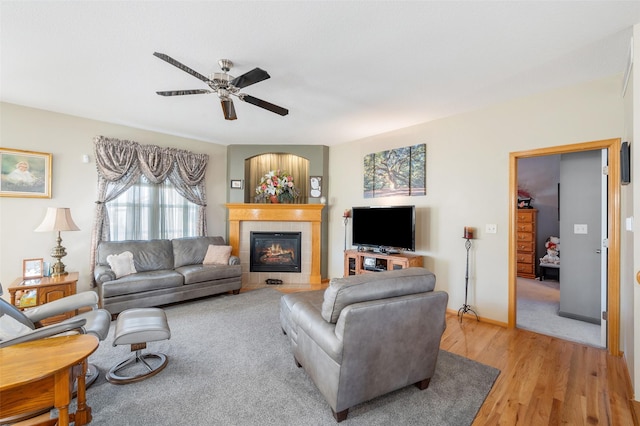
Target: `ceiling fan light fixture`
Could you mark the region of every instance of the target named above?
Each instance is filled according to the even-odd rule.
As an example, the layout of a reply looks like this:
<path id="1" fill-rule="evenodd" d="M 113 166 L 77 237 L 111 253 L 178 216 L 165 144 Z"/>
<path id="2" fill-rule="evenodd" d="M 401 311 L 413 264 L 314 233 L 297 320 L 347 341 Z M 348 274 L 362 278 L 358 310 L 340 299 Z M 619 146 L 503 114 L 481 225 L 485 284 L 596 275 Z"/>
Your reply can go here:
<path id="1" fill-rule="evenodd" d="M 221 105 L 225 119 L 228 120 L 236 120 L 237 118 L 232 100 L 227 97 L 225 98 L 221 98 Z"/>

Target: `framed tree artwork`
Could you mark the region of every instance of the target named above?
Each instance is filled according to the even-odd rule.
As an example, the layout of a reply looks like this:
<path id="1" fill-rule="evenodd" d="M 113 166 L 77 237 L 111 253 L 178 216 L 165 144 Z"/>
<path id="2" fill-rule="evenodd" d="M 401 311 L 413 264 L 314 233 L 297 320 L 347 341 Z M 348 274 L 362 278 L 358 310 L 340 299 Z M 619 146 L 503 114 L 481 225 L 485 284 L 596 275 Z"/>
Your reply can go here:
<path id="1" fill-rule="evenodd" d="M 396 196 L 415 196 L 426 195 L 426 144 L 420 144 L 369 154 L 364 157 L 364 176 L 363 181 L 365 198 Z"/>

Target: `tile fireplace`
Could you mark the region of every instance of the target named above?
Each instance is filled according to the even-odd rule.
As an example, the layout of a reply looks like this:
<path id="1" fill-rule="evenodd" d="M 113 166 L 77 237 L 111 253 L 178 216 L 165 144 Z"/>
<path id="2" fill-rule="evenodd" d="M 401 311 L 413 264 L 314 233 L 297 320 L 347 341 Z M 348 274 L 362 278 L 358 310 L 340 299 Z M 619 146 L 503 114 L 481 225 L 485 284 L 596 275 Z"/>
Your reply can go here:
<path id="1" fill-rule="evenodd" d="M 231 203 L 226 204 L 229 214 L 229 243 L 233 248 L 232 253 L 243 258 L 246 252 L 246 262 L 242 260 L 243 264 L 247 266 L 246 274 L 243 266 L 243 285 L 255 282 L 264 282 L 264 278 L 277 278 L 292 282 L 319 285 L 322 279 L 320 270 L 321 256 L 321 234 L 322 210 L 325 205 L 317 204 L 283 204 Z M 285 232 L 302 231 L 302 267 L 301 274 L 279 273 L 265 272 L 249 272 L 249 254 L 250 239 L 248 234 L 252 231 Z"/>
<path id="2" fill-rule="evenodd" d="M 302 256 L 301 247 L 301 232 L 250 232 L 250 272 L 286 272 L 301 273 L 301 260 Z"/>

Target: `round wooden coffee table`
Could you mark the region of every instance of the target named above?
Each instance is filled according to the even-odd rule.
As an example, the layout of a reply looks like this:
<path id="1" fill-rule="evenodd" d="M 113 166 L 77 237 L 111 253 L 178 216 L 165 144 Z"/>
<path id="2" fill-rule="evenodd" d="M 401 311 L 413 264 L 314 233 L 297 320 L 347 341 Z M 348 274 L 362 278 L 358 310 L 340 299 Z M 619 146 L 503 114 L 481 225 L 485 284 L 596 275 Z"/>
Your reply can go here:
<path id="1" fill-rule="evenodd" d="M 90 335 L 72 335 L 49 338 L 19 344 L 0 349 L 0 365 L 2 369 L 0 376 L 0 419 L 15 418 L 21 415 L 53 407 L 59 410 L 58 425 L 67 426 L 73 421 L 78 426 L 91 422 L 91 409 L 86 403 L 85 377 L 87 366 L 87 357 L 97 349 L 99 341 L 97 337 Z M 76 377 L 78 381 L 77 392 L 77 412 L 69 414 L 69 404 L 72 398 L 73 386 Z"/>

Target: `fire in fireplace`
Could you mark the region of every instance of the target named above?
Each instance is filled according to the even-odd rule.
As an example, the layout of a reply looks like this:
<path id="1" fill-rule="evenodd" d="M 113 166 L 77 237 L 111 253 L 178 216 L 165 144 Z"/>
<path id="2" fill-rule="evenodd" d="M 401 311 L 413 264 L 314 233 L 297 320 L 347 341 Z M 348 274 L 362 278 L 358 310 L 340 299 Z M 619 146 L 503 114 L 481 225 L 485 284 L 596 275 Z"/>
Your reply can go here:
<path id="1" fill-rule="evenodd" d="M 250 232 L 250 272 L 301 272 L 301 232 Z"/>

